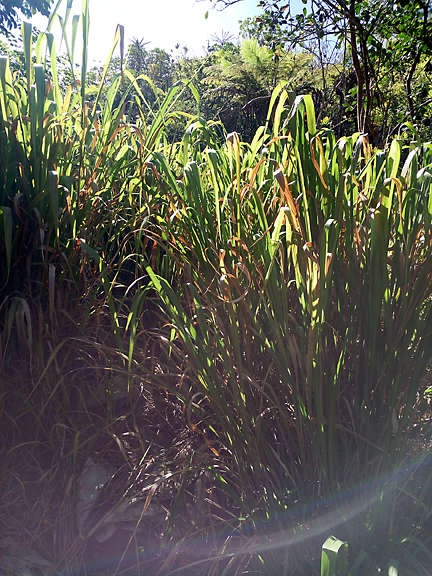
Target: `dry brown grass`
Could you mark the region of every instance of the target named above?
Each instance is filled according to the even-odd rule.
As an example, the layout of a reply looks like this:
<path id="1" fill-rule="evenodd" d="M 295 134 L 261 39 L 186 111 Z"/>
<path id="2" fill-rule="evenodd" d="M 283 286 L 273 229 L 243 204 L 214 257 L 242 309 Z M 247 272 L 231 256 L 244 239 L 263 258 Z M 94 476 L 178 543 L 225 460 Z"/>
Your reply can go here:
<path id="1" fill-rule="evenodd" d="M 133 369 L 128 371 L 124 358 L 115 346 L 109 324 L 100 310 L 86 326 L 86 337 L 81 332 L 79 319 L 63 322 L 30 352 L 19 346 L 19 339 L 9 342 L 1 373 L 1 400 L 0 409 L 2 450 L 0 516 L 4 537 L 0 542 L 4 556 L 2 567 L 8 575 L 27 574 L 122 574 L 131 570 L 135 574 L 167 573 L 174 568 L 193 563 L 200 573 L 203 569 L 203 561 L 226 545 L 215 533 L 227 522 L 226 500 L 218 496 L 213 477 L 205 472 L 212 447 L 190 423 L 181 391 L 185 379 L 164 364 L 164 352 L 155 339 L 157 315 L 149 309 L 141 318 L 148 327 L 137 336 Z M 104 485 L 92 490 L 96 500 L 85 520 L 81 522 L 83 479 L 90 463 L 101 475 Z M 47 317 L 33 318 L 35 330 L 39 319 L 47 324 Z"/>

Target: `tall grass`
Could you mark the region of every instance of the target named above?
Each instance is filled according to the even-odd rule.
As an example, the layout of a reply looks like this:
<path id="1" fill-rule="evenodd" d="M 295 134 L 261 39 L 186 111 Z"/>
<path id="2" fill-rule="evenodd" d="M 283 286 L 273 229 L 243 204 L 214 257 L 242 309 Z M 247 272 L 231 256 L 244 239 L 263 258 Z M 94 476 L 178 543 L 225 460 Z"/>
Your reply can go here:
<path id="1" fill-rule="evenodd" d="M 351 529 L 359 545 L 372 546 L 378 532 L 394 545 L 428 537 L 424 531 L 428 505 L 403 488 L 410 483 L 411 430 L 418 418 L 417 403 L 422 392 L 422 379 L 431 356 L 430 145 L 411 144 L 405 162 L 401 162 L 403 142 L 395 138 L 389 150 L 372 152 L 366 136 L 358 134 L 336 141 L 331 131 L 316 132 L 312 99 L 308 96 L 296 98 L 281 90 L 279 102 L 275 93 L 273 127 L 260 130 L 251 146 L 241 143 L 237 134 L 228 135 L 225 147 L 206 151 L 187 164 L 182 185 L 176 184 L 167 166 L 161 167 L 173 191 L 173 224 L 165 229 L 185 261 L 185 281 L 181 293 L 148 269 L 177 334 L 170 350 L 184 374 L 182 385 L 193 429 L 204 437 L 217 461 L 214 474 L 238 507 L 241 516 L 270 533 L 293 526 L 293 513 L 302 514 L 297 529 L 318 521 L 322 514 L 339 511 L 332 519 L 342 532 Z M 337 494 L 336 505 L 328 504 Z"/>
<path id="2" fill-rule="evenodd" d="M 0 237 L 4 248 L 0 256 L 0 400 L 2 460 L 1 480 L 2 490 L 1 515 L 10 536 L 26 558 L 28 546 L 36 547 L 53 571 L 74 570 L 83 565 L 95 525 L 81 527 L 76 523 L 80 481 L 87 458 L 122 469 L 110 505 L 115 506 L 127 495 L 135 469 L 169 447 L 169 435 L 161 441 L 157 433 L 159 419 L 166 420 L 164 400 L 158 401 L 130 369 L 136 320 L 143 312 L 153 318 L 141 289 L 131 308 L 134 293 L 144 284 L 143 271 L 148 263 L 161 273 L 163 263 L 158 245 L 158 223 L 164 212 L 164 188 L 151 160 L 156 151 L 169 157 L 171 144 L 166 137 L 168 122 L 185 118 L 175 112 L 175 102 L 185 87 L 179 82 L 153 110 L 148 107 L 135 79 L 126 71 L 106 87 L 104 73 L 97 94 L 90 99 L 86 91 L 86 47 L 88 42 L 89 4 L 84 0 L 81 15 L 72 16 L 70 1 L 61 22 L 63 29 L 72 17 L 72 40 L 65 38 L 71 66 L 71 84 L 62 88 L 57 71 L 55 40 L 50 32 L 42 33 L 34 45 L 31 26 L 24 22 L 22 29 L 26 61 L 25 73 L 11 73 L 7 58 L 0 58 Z M 81 27 L 83 46 L 80 73 L 76 72 L 73 58 L 77 33 Z M 137 424 L 136 413 L 142 410 L 152 415 L 147 436 Z M 131 98 L 142 112 L 133 124 L 127 116 Z M 122 29 L 118 27 L 105 71 L 115 45 L 122 40 Z M 130 88 L 118 95 L 123 78 Z M 114 571 L 127 547 L 112 562 Z M 60 1 L 50 21 L 58 16 Z M 125 331 L 130 324 L 131 339 Z"/>
<path id="3" fill-rule="evenodd" d="M 135 79 L 125 70 L 106 88 L 104 76 L 92 102 L 85 88 L 89 16 L 88 1 L 84 0 L 81 16 L 72 17 L 73 39 L 68 45 L 72 83 L 62 92 L 57 74 L 55 43 L 50 33 L 41 35 L 33 48 L 30 25 L 22 25 L 27 73 L 11 75 L 7 60 L 0 57 L 0 234 L 5 248 L 1 255 L 0 338 L 4 461 L 2 513 L 16 539 L 20 533 L 16 518 L 24 518 L 40 551 L 48 555 L 52 570 L 69 570 L 85 563 L 85 546 L 125 500 L 142 502 L 143 511 L 126 540 L 124 554 L 135 543 L 134 562 L 159 575 L 192 568 L 201 573 L 240 573 L 245 570 L 289 574 L 318 571 L 321 544 L 331 534 L 349 541 L 353 550 L 399 559 L 406 574 L 420 573 L 431 559 L 430 470 L 425 443 L 415 453 L 414 428 L 425 438 L 430 427 L 422 380 L 431 356 L 431 145 L 395 139 L 387 151 L 372 150 L 365 135 L 359 134 L 337 140 L 330 130 L 317 131 L 311 96 L 297 97 L 280 84 L 271 99 L 267 122 L 247 144 L 234 132 L 221 142 L 211 124 L 200 118 L 181 118 L 175 111 L 176 99 L 185 87 L 177 83 L 153 111 L 148 107 Z M 93 521 L 85 530 L 75 521 L 79 489 L 89 458 L 101 466 L 114 465 L 117 472 Z M 79 22 L 84 36 L 79 81 L 72 61 Z M 187 123 L 181 141 L 168 141 L 167 125 L 173 119 Z M 135 123 L 127 115 L 132 98 L 141 114 Z M 69 1 L 61 22 L 64 31 L 72 11 Z M 154 517 L 142 520 L 151 503 L 157 507 Z M 130 86 L 120 99 L 119 88 L 124 80 Z M 112 48 L 123 39 L 118 27 Z"/>
<path id="4" fill-rule="evenodd" d="M 1 264 L 3 305 L 7 307 L 7 300 L 15 293 L 24 297 L 46 294 L 52 316 L 55 298 L 60 295 L 59 286 L 78 285 L 81 281 L 95 289 L 95 283 L 102 288 L 111 312 L 115 332 L 118 333 L 118 319 L 112 293 L 123 263 L 132 260 L 138 265 L 148 250 L 147 228 L 151 228 L 161 195 L 150 159 L 155 150 L 164 148 L 167 144 L 165 133 L 166 124 L 175 117 L 174 104 L 182 88 L 180 83 L 173 86 L 148 125 L 146 119 L 149 110 L 135 79 L 127 71 L 115 78 L 108 88 L 102 106 L 100 100 L 110 59 L 119 39 L 123 44 L 123 27 L 118 27 L 97 93 L 93 100 L 88 99 L 85 87 L 89 25 L 89 3 L 84 1 L 81 15 L 73 17 L 72 43 L 66 42 L 73 82 L 62 91 L 57 73 L 55 41 L 51 32 L 42 33 L 33 47 L 31 24 L 23 22 L 22 29 L 26 61 L 25 77 L 10 71 L 6 57 L 1 57 L 1 166 L 0 175 L 1 235 L 5 248 Z M 80 23 L 82 28 L 83 55 L 81 65 L 81 80 L 77 78 L 73 59 L 77 30 Z M 129 123 L 125 114 L 130 98 L 137 99 L 142 113 L 136 124 Z M 50 20 L 50 27 L 56 16 L 60 20 L 64 34 L 73 3 L 67 2 L 65 18 L 58 17 L 59 2 Z M 125 77 L 131 84 L 114 107 L 119 88 Z M 83 265 L 88 259 L 93 265 L 82 275 Z"/>

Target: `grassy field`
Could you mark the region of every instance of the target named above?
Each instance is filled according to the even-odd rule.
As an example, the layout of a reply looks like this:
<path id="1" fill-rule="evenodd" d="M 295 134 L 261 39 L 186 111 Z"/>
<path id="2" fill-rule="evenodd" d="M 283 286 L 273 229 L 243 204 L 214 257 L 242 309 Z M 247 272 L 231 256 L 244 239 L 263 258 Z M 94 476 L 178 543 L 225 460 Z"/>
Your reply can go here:
<path id="1" fill-rule="evenodd" d="M 42 33 L 34 46 L 29 25 L 22 25 L 27 74 L 11 73 L 6 57 L 0 57 L 0 291 L 0 406 L 2 455 L 0 515 L 2 530 L 0 565 L 5 574 L 62 575 L 90 574 L 311 575 L 320 573 L 322 544 L 331 535 L 348 542 L 350 574 L 378 573 L 427 576 L 432 568 L 432 481 L 429 365 L 432 351 L 431 144 L 421 142 L 413 127 L 412 140 L 395 138 L 386 150 L 372 149 L 365 134 L 355 134 L 337 140 L 332 130 L 317 130 L 312 97 L 294 95 L 283 82 L 274 90 L 266 123 L 249 143 L 234 132 L 221 139 L 221 126 L 176 112 L 176 100 L 187 85 L 175 84 L 163 101 L 150 110 L 133 76 L 126 71 L 89 100 L 85 87 L 89 4 L 84 2 L 82 19 L 84 40 L 80 74 L 63 93 L 58 85 L 54 39 Z M 122 82 L 132 87 L 114 106 Z M 128 118 L 132 97 L 141 115 Z M 166 135 L 175 121 L 178 137 L 171 142 Z"/>

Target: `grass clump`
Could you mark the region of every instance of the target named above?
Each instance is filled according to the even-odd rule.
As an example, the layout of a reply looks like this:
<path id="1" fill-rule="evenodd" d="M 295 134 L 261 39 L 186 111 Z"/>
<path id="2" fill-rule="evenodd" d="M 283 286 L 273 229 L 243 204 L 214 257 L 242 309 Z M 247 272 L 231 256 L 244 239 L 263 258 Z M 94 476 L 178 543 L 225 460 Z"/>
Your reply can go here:
<path id="1" fill-rule="evenodd" d="M 278 548 L 283 533 L 290 544 L 295 514 L 302 515 L 295 530 L 310 532 L 298 539 L 313 540 L 314 526 L 322 539 L 322 516 L 366 550 L 373 545 L 378 531 L 390 547 L 425 537 L 426 507 L 400 486 L 412 485 L 411 432 L 417 419 L 422 377 L 430 358 L 430 256 L 428 235 L 429 147 L 414 147 L 401 166 L 402 141 L 395 140 L 388 151 L 372 154 L 366 137 L 360 134 L 336 142 L 331 132 L 315 133 L 311 98 L 294 99 L 286 109 L 279 103 L 290 96 L 285 92 L 279 102 L 272 134 L 264 129 L 253 145 L 267 154 L 255 157 L 251 167 L 249 150 L 233 133 L 218 154 L 217 177 L 211 161 L 193 162 L 187 167 L 184 189 L 176 191 L 187 205 L 178 219 L 190 273 L 181 295 L 149 270 L 178 338 L 166 344 L 184 372 L 194 427 L 202 433 L 224 474 L 216 477 L 237 504 L 239 516 L 246 518 Z M 407 499 L 413 498 L 410 513 L 406 516 Z M 419 156 L 426 167 L 419 171 Z"/>
<path id="2" fill-rule="evenodd" d="M 294 95 L 281 83 L 272 96 L 266 123 L 247 144 L 234 132 L 221 141 L 216 128 L 199 117 L 190 119 L 180 141 L 168 141 L 166 129 L 183 85 L 175 85 L 158 108 L 147 117 L 143 98 L 133 96 L 142 115 L 134 125 L 127 116 L 128 92 L 114 105 L 121 77 L 115 78 L 102 102 L 86 102 L 84 54 L 80 79 L 61 95 L 55 79 L 55 45 L 47 35 L 52 81 L 45 74 L 41 35 L 36 45 L 36 65 L 31 59 L 31 29 L 23 25 L 27 62 L 26 78 L 11 74 L 6 60 L 0 61 L 1 147 L 0 233 L 5 247 L 1 257 L 1 342 L 2 496 L 0 513 L 9 535 L 1 541 L 10 574 L 22 569 L 49 574 L 113 573 L 288 574 L 319 573 L 322 542 L 331 534 L 349 542 L 354 559 L 363 551 L 377 567 L 395 557 L 404 574 L 426 574 L 431 565 L 431 508 L 430 412 L 424 379 L 431 356 L 431 145 L 394 139 L 388 150 L 372 150 L 364 133 L 337 140 L 330 130 L 317 131 L 311 97 Z M 81 17 L 86 45 L 88 6 L 85 2 Z"/>

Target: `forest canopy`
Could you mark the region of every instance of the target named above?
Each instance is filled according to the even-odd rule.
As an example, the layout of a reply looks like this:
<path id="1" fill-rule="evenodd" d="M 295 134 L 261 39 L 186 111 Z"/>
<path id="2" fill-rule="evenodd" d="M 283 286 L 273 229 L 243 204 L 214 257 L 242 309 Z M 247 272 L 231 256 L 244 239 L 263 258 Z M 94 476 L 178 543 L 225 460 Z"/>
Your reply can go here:
<path id="1" fill-rule="evenodd" d="M 431 82 L 432 60 L 431 22 L 430 17 L 432 0 L 397 1 L 383 0 L 310 0 L 298 14 L 292 2 L 260 0 L 261 15 L 242 21 L 238 39 L 227 33 L 211 37 L 204 56 L 192 56 L 186 47 L 166 50 L 153 46 L 144 38 L 132 38 L 124 54 L 124 63 L 118 56 L 112 59 L 105 81 L 106 86 L 125 69 L 134 75 L 147 103 L 154 111 L 160 100 L 178 80 L 189 81 L 189 88 L 181 96 L 179 104 L 185 114 L 197 112 L 196 99 L 190 97 L 192 88 L 198 91 L 200 99 L 199 110 L 205 119 L 220 120 L 228 131 L 239 131 L 245 139 L 251 137 L 259 126 L 265 123 L 267 106 L 273 89 L 281 81 L 288 82 L 290 89 L 297 94 L 311 94 L 315 105 L 318 126 L 333 128 L 338 136 L 357 131 L 367 133 L 374 145 L 383 146 L 394 136 L 412 126 L 426 137 L 431 130 L 432 100 Z M 23 67 L 24 61 L 23 51 L 4 42 L 2 52 L 9 54 L 12 66 Z M 15 2 L 26 15 L 38 9 L 46 14 L 50 2 L 38 0 L 32 3 Z M 104 68 L 93 67 L 87 74 L 86 82 L 96 90 Z M 72 70 L 59 64 L 64 91 L 73 79 Z M 237 0 L 213 0 L 216 8 L 229 8 Z M 137 104 L 133 103 L 131 112 L 137 115 Z M 133 86 L 129 90 L 131 99 L 135 90 Z M 6 11 L 7 7 L 4 2 L 0 7 Z M 10 18 L 15 13 L 9 8 Z"/>
<path id="2" fill-rule="evenodd" d="M 262 14 L 246 23 L 249 31 L 257 37 L 261 43 L 274 48 L 276 57 L 281 46 L 285 50 L 305 50 L 314 55 L 317 66 L 321 72 L 323 87 L 320 93 L 315 93 L 315 101 L 319 108 L 318 116 L 331 117 L 346 128 L 353 123 L 358 131 L 369 133 L 377 144 L 381 145 L 405 123 L 429 125 L 430 112 L 429 74 L 432 69 L 432 23 L 431 18 L 432 4 L 431 0 L 320 0 L 302 1 L 306 5 L 300 13 L 294 13 L 292 2 L 286 0 L 276 1 L 261 0 L 258 4 L 262 9 Z M 216 8 L 226 8 L 240 0 L 213 0 Z M 329 105 L 336 97 L 339 101 L 340 106 L 339 115 L 328 110 Z"/>

